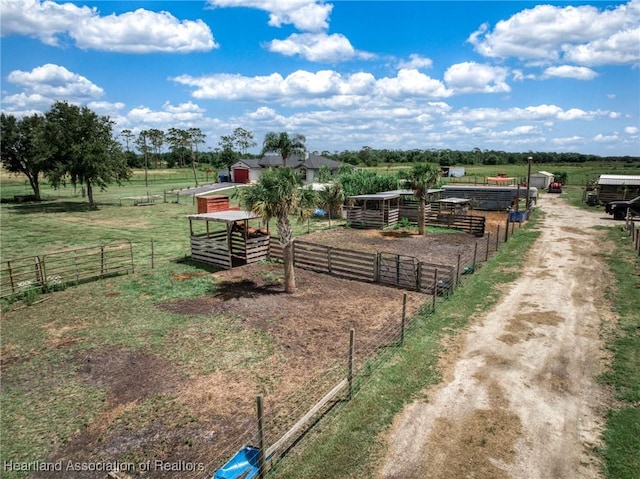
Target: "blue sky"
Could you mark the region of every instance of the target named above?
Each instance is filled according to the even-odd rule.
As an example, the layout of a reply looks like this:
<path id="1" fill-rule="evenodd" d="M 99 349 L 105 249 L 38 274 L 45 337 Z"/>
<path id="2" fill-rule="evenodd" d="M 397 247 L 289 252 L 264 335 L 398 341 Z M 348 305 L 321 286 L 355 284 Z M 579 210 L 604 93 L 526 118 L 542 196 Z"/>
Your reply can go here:
<path id="1" fill-rule="evenodd" d="M 624 2 L 422 1 L 211 0 L 205 1 L 83 1 L 1 0 L 1 111 L 18 116 L 47 111 L 56 99 L 83 105 L 115 121 L 115 133 L 127 128 L 136 134 L 145 129 L 200 128 L 208 139 L 204 149 L 216 149 L 220 138 L 240 126 L 252 132 L 259 147 L 268 131 L 305 134 L 309 151 L 359 150 L 363 147 L 395 149 L 436 149 L 579 152 L 587 154 L 640 156 L 640 0 Z"/>

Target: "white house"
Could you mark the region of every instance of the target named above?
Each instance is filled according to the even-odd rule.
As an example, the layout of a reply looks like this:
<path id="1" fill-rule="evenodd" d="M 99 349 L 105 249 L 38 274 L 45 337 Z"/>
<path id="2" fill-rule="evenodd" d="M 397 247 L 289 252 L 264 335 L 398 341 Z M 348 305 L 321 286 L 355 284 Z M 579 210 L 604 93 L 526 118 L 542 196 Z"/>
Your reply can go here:
<path id="1" fill-rule="evenodd" d="M 266 155 L 259 159 L 242 159 L 231 165 L 232 181 L 236 183 L 248 183 L 257 181 L 265 168 L 274 167 L 283 167 L 283 161 L 281 155 Z M 322 168 L 327 167 L 332 175 L 336 173 L 344 164 L 319 155 L 311 154 L 305 157 L 292 156 L 287 159 L 287 166 L 291 167 L 300 171 L 306 183 L 311 183 L 318 180 Z"/>

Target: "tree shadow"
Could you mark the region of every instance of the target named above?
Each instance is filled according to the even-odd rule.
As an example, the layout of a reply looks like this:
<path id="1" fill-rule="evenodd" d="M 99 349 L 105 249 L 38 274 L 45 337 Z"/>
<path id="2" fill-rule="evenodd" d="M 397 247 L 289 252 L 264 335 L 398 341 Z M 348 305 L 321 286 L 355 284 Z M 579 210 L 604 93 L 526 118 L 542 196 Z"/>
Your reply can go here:
<path id="1" fill-rule="evenodd" d="M 260 296 L 269 295 L 284 294 L 283 286 L 278 282 L 269 282 L 259 286 L 255 281 L 245 279 L 243 280 L 234 282 L 228 281 L 224 281 L 217 285 L 215 296 L 220 298 L 223 302 L 234 299 L 247 298 L 256 298 Z"/>
<path id="2" fill-rule="evenodd" d="M 15 203 L 11 208 L 12 211 L 18 214 L 54 213 L 81 213 L 94 211 L 98 210 L 101 206 L 118 206 L 118 203 L 101 203 L 95 207 L 90 206 L 87 202 L 61 201 L 39 201 L 41 202 Z"/>

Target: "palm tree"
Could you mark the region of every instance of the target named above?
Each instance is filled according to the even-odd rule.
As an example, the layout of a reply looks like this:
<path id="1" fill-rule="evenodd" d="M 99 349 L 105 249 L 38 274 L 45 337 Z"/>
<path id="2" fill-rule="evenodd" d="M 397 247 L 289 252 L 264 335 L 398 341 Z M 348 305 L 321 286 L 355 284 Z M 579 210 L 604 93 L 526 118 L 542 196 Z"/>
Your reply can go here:
<path id="1" fill-rule="evenodd" d="M 345 195 L 341 183 L 336 182 L 326 186 L 318 192 L 319 201 L 323 208 L 328 212 L 329 218 L 329 226 L 331 226 L 331 220 L 332 216 L 335 218 L 340 216 L 342 207 L 345 199 Z"/>
<path id="2" fill-rule="evenodd" d="M 286 132 L 277 133 L 273 132 L 270 132 L 266 134 L 263 144 L 262 155 L 270 152 L 273 153 L 279 153 L 282 158 L 284 167 L 287 167 L 287 160 L 290 156 L 295 155 L 302 157 L 306 151 L 305 146 L 306 138 L 300 134 L 294 134 L 291 136 Z"/>
<path id="3" fill-rule="evenodd" d="M 293 250 L 293 238 L 289 215 L 297 215 L 298 222 L 302 223 L 310 217 L 316 205 L 316 193 L 309 188 L 304 188 L 301 176 L 291 168 L 285 167 L 283 168 L 271 168 L 264 171 L 255 185 L 242 189 L 240 193 L 242 207 L 259 215 L 267 222 L 272 218 L 276 218 L 278 232 L 283 251 L 284 275 L 284 292 L 289 293 L 294 293 L 296 289 Z"/>
<path id="4" fill-rule="evenodd" d="M 425 163 L 418 163 L 413 165 L 410 171 L 405 173 L 405 177 L 408 182 L 410 188 L 414 193 L 419 202 L 418 215 L 418 229 L 419 235 L 425 235 L 425 206 L 428 189 L 435 185 L 439 179 L 440 169 L 431 164 Z"/>

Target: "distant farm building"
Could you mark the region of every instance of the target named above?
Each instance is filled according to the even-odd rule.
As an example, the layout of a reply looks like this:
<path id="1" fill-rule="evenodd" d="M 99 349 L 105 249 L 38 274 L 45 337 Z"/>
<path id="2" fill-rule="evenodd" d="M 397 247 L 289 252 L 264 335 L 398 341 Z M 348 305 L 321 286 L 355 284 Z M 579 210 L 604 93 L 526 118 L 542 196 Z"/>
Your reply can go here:
<path id="1" fill-rule="evenodd" d="M 538 171 L 540 172 L 530 174 L 530 186 L 540 189 L 548 189 L 550 185 L 554 179 L 554 174 L 549 172 L 543 171 Z"/>
<path id="2" fill-rule="evenodd" d="M 522 200 L 526 199 L 527 187 L 509 186 L 477 186 L 455 185 L 444 185 L 442 188 L 442 198 L 462 198 L 471 200 L 472 209 L 497 211 L 509 209 L 518 199 Z M 537 188 L 531 187 L 529 190 L 530 199 L 534 204 L 537 200 Z"/>
<path id="3" fill-rule="evenodd" d="M 600 175 L 598 182 L 598 202 L 605 204 L 612 201 L 630 199 L 640 195 L 640 175 Z"/>
<path id="4" fill-rule="evenodd" d="M 465 169 L 464 167 L 452 166 L 444 166 L 442 167 L 441 168 L 441 176 L 444 177 L 461 177 L 465 176 Z"/>

